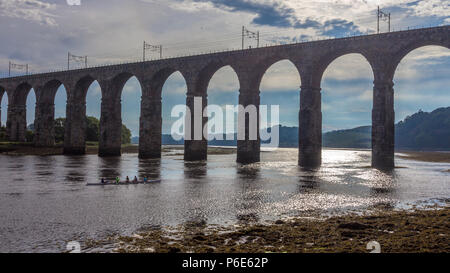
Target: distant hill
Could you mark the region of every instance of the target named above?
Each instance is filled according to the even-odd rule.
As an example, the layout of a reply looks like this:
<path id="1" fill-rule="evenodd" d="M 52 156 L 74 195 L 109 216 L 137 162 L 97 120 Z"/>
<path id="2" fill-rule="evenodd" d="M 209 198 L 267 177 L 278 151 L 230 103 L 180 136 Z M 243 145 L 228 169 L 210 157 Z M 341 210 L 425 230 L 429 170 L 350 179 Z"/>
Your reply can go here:
<path id="1" fill-rule="evenodd" d="M 405 120 L 396 124 L 395 141 L 396 149 L 419 150 L 450 150 L 450 107 L 437 109 L 430 113 L 421 111 L 405 118 Z M 335 148 L 371 148 L 371 126 L 365 126 L 347 130 L 341 130 L 329 132 L 323 135 L 323 146 Z"/>
<path id="2" fill-rule="evenodd" d="M 420 111 L 417 113 L 407 117 L 404 121 L 400 122 L 396 125 L 396 147 L 401 149 L 426 150 L 450 150 L 450 107 L 445 108 L 439 108 L 430 113 Z"/>
<path id="3" fill-rule="evenodd" d="M 333 148 L 371 148 L 371 134 L 372 126 L 363 126 L 352 129 L 344 130 L 339 130 L 330 132 L 323 134 L 323 146 Z"/>
<path id="4" fill-rule="evenodd" d="M 280 142 L 280 147 L 298 147 L 298 127 L 291 127 L 279 126 Z M 227 135 L 222 135 L 223 140 L 212 140 L 207 144 L 214 146 L 237 146 L 237 134 L 232 134 L 234 135 L 229 136 L 236 140 L 225 140 Z M 162 134 L 162 145 L 183 145 L 185 140 L 175 141 L 171 135 L 167 134 Z M 133 137 L 131 141 L 134 145 L 139 143 L 139 137 Z"/>
<path id="5" fill-rule="evenodd" d="M 437 109 L 430 113 L 421 111 L 408 117 L 396 125 L 396 149 L 421 150 L 446 150 L 450 151 L 450 107 Z M 333 148 L 371 148 L 371 126 L 363 126 L 352 129 L 334 131 L 323 134 L 323 146 Z M 280 147 L 298 147 L 298 127 L 290 127 L 280 126 Z M 184 140 L 176 141 L 169 134 L 163 134 L 162 139 L 162 145 L 183 145 Z M 209 141 L 209 145 L 220 146 L 236 146 L 236 141 L 217 140 Z M 131 142 L 137 144 L 139 141 L 139 137 L 134 137 Z M 236 139 L 236 134 L 233 138 Z"/>

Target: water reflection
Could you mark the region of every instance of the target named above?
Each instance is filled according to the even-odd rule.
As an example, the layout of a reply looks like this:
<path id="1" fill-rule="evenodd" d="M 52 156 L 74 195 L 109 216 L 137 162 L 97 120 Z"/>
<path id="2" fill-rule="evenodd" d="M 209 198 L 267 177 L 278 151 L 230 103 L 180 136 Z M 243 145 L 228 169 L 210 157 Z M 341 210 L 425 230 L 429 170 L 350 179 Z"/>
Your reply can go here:
<path id="1" fill-rule="evenodd" d="M 235 203 L 236 215 L 237 222 L 240 224 L 245 224 L 249 222 L 258 222 L 260 219 L 258 212 L 261 208 L 262 203 L 264 198 L 261 183 L 262 183 L 261 179 L 260 166 L 257 162 L 256 164 L 243 165 L 239 165 L 236 167 L 237 171 L 238 179 L 236 180 L 237 184 L 237 189 L 240 190 L 239 194 L 240 198 L 237 198 Z"/>
<path id="2" fill-rule="evenodd" d="M 188 161 L 184 162 L 184 177 L 187 179 L 200 179 L 206 176 L 207 172 L 207 161 L 199 161 L 187 162 Z"/>
<path id="3" fill-rule="evenodd" d="M 117 177 L 121 178 L 122 174 L 121 172 L 122 162 L 123 160 L 119 157 L 102 157 L 100 158 L 99 159 L 98 180 L 100 180 L 103 178 L 107 181 L 115 181 L 116 177 Z M 128 173 L 124 176 L 129 175 Z"/>
<path id="4" fill-rule="evenodd" d="M 301 193 L 310 193 L 318 190 L 320 186 L 320 178 L 318 174 L 317 170 L 306 169 L 301 167 L 299 167 L 299 181 L 298 192 Z"/>
<path id="5" fill-rule="evenodd" d="M 137 155 L 125 154 L 119 158 L 99 158 L 95 155 L 48 157 L 18 156 L 0 156 L 0 251 L 62 251 L 61 247 L 71 238 L 103 238 L 113 233 L 130 234 L 141 228 L 158 228 L 162 226 L 181 224 L 203 226 L 207 224 L 230 224 L 279 219 L 286 216 L 292 216 L 312 211 L 324 214 L 378 208 L 390 208 L 425 199 L 448 198 L 450 194 L 449 179 L 448 164 L 428 163 L 397 159 L 399 165 L 406 167 L 389 172 L 370 169 L 370 151 L 356 151 L 324 150 L 324 163 L 321 169 L 315 171 L 300 169 L 297 164 L 297 149 L 281 149 L 273 152 L 263 153 L 261 163 L 246 165 L 235 164 L 235 155 L 211 155 L 207 162 L 184 162 L 182 155 L 163 156 L 162 160 L 139 160 Z M 151 179 L 161 179 L 161 183 L 142 185 L 128 185 L 113 187 L 86 187 L 85 182 L 98 182 L 101 177 L 112 179 L 116 176 L 122 177 L 147 176 Z M 36 183 L 35 176 L 49 183 Z"/>
<path id="6" fill-rule="evenodd" d="M 396 177 L 396 170 L 374 170 L 370 170 L 371 178 L 369 175 L 368 180 L 372 181 L 370 189 L 370 196 L 375 200 L 377 200 L 371 207 L 375 208 L 392 209 L 395 207 L 397 197 L 396 196 L 397 192 Z"/>
<path id="7" fill-rule="evenodd" d="M 65 177 L 65 181 L 68 182 L 85 182 L 86 180 L 86 164 L 87 166 L 89 159 L 85 156 L 64 156 L 63 159 L 64 159 L 64 163 L 63 167 L 66 172 Z"/>
<path id="8" fill-rule="evenodd" d="M 138 166 L 138 177 L 142 178 L 146 177 L 151 180 L 159 180 L 161 177 L 161 159 L 139 159 Z"/>
<path id="9" fill-rule="evenodd" d="M 211 209 L 208 201 L 210 197 L 208 187 L 209 180 L 206 179 L 207 171 L 207 161 L 198 161 L 190 162 L 184 161 L 184 175 L 185 181 L 183 182 L 184 194 L 183 198 L 185 201 L 185 218 L 184 225 L 188 227 L 192 226 L 201 227 L 206 225 L 208 221 L 208 215 Z"/>
<path id="10" fill-rule="evenodd" d="M 54 169 L 55 165 L 56 162 L 55 157 L 47 156 L 44 156 L 40 157 L 36 157 L 34 161 L 34 172 L 35 170 L 34 176 L 35 178 L 36 176 L 39 181 L 47 181 L 47 177 L 49 176 L 53 176 L 54 175 L 55 167 Z"/>

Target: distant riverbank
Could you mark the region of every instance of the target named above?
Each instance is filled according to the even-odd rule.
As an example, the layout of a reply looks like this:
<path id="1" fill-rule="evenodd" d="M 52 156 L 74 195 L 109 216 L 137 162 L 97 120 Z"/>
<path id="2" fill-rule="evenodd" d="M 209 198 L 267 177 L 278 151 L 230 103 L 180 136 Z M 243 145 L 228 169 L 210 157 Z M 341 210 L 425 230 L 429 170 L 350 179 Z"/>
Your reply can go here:
<path id="1" fill-rule="evenodd" d="M 18 143 L 0 142 L 0 154 L 9 155 L 37 155 L 42 156 L 59 155 L 63 155 L 63 145 L 59 144 L 52 147 L 35 147 L 31 144 Z M 395 156 L 403 159 L 427 162 L 446 163 L 450 163 L 450 152 L 444 152 L 426 151 L 422 152 L 414 151 L 398 151 Z M 231 154 L 236 153 L 236 147 L 228 147 L 208 146 L 208 154 Z M 181 145 L 163 145 L 162 151 L 167 152 L 171 151 L 176 153 L 170 155 L 178 155 L 183 154 L 184 147 Z M 131 154 L 138 153 L 139 149 L 138 145 L 132 144 L 122 145 L 122 153 L 127 154 L 127 153 Z M 98 143 L 87 143 L 86 148 L 86 154 L 98 154 Z M 359 150 L 357 149 L 337 149 L 340 150 Z M 334 150 L 335 148 L 323 148 Z"/>
<path id="2" fill-rule="evenodd" d="M 267 225 L 259 224 L 242 225 L 226 227 L 208 226 L 204 223 L 188 223 L 178 227 L 166 230 L 159 228 L 141 232 L 130 236 L 120 236 L 102 241 L 91 241 L 86 243 L 87 248 L 96 248 L 103 244 L 112 244 L 118 246 L 112 251 L 117 252 L 147 252 L 166 253 L 170 252 L 195 253 L 265 253 L 269 252 L 282 253 L 354 252 L 367 253 L 367 244 L 372 241 L 379 242 L 382 253 L 432 252 L 449 253 L 450 245 L 448 224 L 450 220 L 450 207 L 439 208 L 435 207 L 424 210 L 408 211 L 381 211 L 366 215 L 351 215 L 319 219 L 308 217 L 300 217 L 287 220 L 279 220 Z"/>
<path id="3" fill-rule="evenodd" d="M 53 147 L 34 147 L 34 145 L 30 143 L 20 143 L 0 142 L 0 154 L 6 155 L 10 155 L 21 156 L 27 155 L 46 156 L 63 155 L 63 144 L 58 144 Z M 236 153 L 236 148 L 230 147 L 213 147 L 209 146 L 208 149 L 208 154 L 231 154 Z M 162 152 L 175 152 L 169 155 L 182 155 L 184 152 L 184 146 L 180 145 L 163 145 Z M 132 144 L 126 144 L 122 146 L 122 154 L 137 154 L 139 151 L 139 146 Z M 86 148 L 86 154 L 98 154 L 98 143 L 87 143 Z"/>

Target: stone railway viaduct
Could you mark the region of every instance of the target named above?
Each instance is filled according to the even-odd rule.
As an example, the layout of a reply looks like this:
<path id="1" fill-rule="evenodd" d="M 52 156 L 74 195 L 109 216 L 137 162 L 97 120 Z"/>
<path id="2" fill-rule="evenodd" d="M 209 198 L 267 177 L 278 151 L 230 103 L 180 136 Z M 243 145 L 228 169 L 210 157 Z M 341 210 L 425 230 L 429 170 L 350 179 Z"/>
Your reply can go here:
<path id="1" fill-rule="evenodd" d="M 161 94 L 164 83 L 172 73 L 179 71 L 185 79 L 187 86 L 186 104 L 194 114 L 194 97 L 203 97 L 203 107 L 207 107 L 207 88 L 210 80 L 217 70 L 225 66 L 230 66 L 237 74 L 240 86 L 239 103 L 244 106 L 252 104 L 258 107 L 260 102 L 260 82 L 266 70 L 273 64 L 282 60 L 289 60 L 296 66 L 301 79 L 299 114 L 299 165 L 305 167 L 318 167 L 321 163 L 322 135 L 321 82 L 322 76 L 328 65 L 340 56 L 352 53 L 362 54 L 372 68 L 374 78 L 372 120 L 372 165 L 376 168 L 394 168 L 394 87 L 393 79 L 396 68 L 404 56 L 414 49 L 429 45 L 443 46 L 450 49 L 450 26 L 442 26 L 396 32 L 308 42 L 167 59 L 31 75 L 0 79 L 0 101 L 5 92 L 8 96 L 7 133 L 10 141 L 25 141 L 26 123 L 26 98 L 32 87 L 36 94 L 35 133 L 34 141 L 36 146 L 54 146 L 54 99 L 58 88 L 63 85 L 67 92 L 66 118 L 64 150 L 64 154 L 85 154 L 85 135 L 86 93 L 92 82 L 97 80 L 102 90 L 100 129 L 99 156 L 117 156 L 121 154 L 121 92 L 128 79 L 135 76 L 142 87 L 139 154 L 141 158 L 161 158 L 161 135 L 162 131 Z M 237 161 L 241 163 L 257 162 L 260 158 L 260 140 L 248 140 L 248 133 L 246 139 L 238 141 Z M 205 160 L 207 156 L 207 140 L 185 140 L 185 160 Z M 203 118 L 202 123 L 206 124 L 208 118 Z"/>

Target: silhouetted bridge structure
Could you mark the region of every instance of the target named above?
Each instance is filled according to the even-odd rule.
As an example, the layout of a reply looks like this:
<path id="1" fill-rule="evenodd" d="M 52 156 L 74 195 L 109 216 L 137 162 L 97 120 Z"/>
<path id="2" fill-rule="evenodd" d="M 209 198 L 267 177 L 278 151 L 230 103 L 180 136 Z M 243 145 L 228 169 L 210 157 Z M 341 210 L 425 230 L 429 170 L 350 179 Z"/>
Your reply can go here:
<path id="1" fill-rule="evenodd" d="M 414 49 L 429 45 L 436 45 L 450 48 L 450 26 L 435 27 L 387 33 L 317 41 L 183 57 L 159 60 L 64 71 L 0 79 L 0 101 L 5 91 L 8 95 L 7 134 L 10 141 L 18 142 L 25 141 L 26 129 L 26 98 L 32 87 L 36 94 L 35 133 L 34 142 L 36 146 L 54 146 L 54 101 L 56 92 L 61 85 L 65 87 L 67 94 L 66 116 L 64 154 L 85 154 L 86 106 L 86 93 L 91 83 L 97 80 L 102 91 L 99 151 L 99 156 L 117 156 L 121 154 L 121 92 L 127 80 L 134 76 L 139 80 L 142 89 L 139 154 L 141 158 L 161 158 L 161 134 L 162 130 L 161 95 L 163 85 L 171 74 L 178 71 L 184 76 L 187 85 L 186 104 L 194 114 L 194 97 L 203 97 L 203 107 L 207 107 L 207 88 L 210 80 L 217 70 L 225 66 L 230 66 L 237 74 L 240 86 L 239 103 L 244 106 L 251 105 L 260 106 L 260 82 L 266 70 L 273 64 L 282 60 L 290 60 L 296 67 L 301 79 L 299 114 L 299 166 L 316 167 L 321 165 L 322 134 L 321 83 L 322 76 L 328 65 L 340 56 L 352 53 L 358 53 L 365 57 L 371 66 L 374 78 L 372 120 L 372 166 L 378 168 L 394 168 L 394 87 L 393 79 L 396 68 L 404 56 Z M 238 140 L 237 161 L 241 163 L 257 162 L 260 158 L 260 140 L 249 140 L 247 135 L 246 140 Z M 207 156 L 207 140 L 185 140 L 184 160 L 205 160 Z M 202 128 L 208 119 L 202 118 Z"/>

